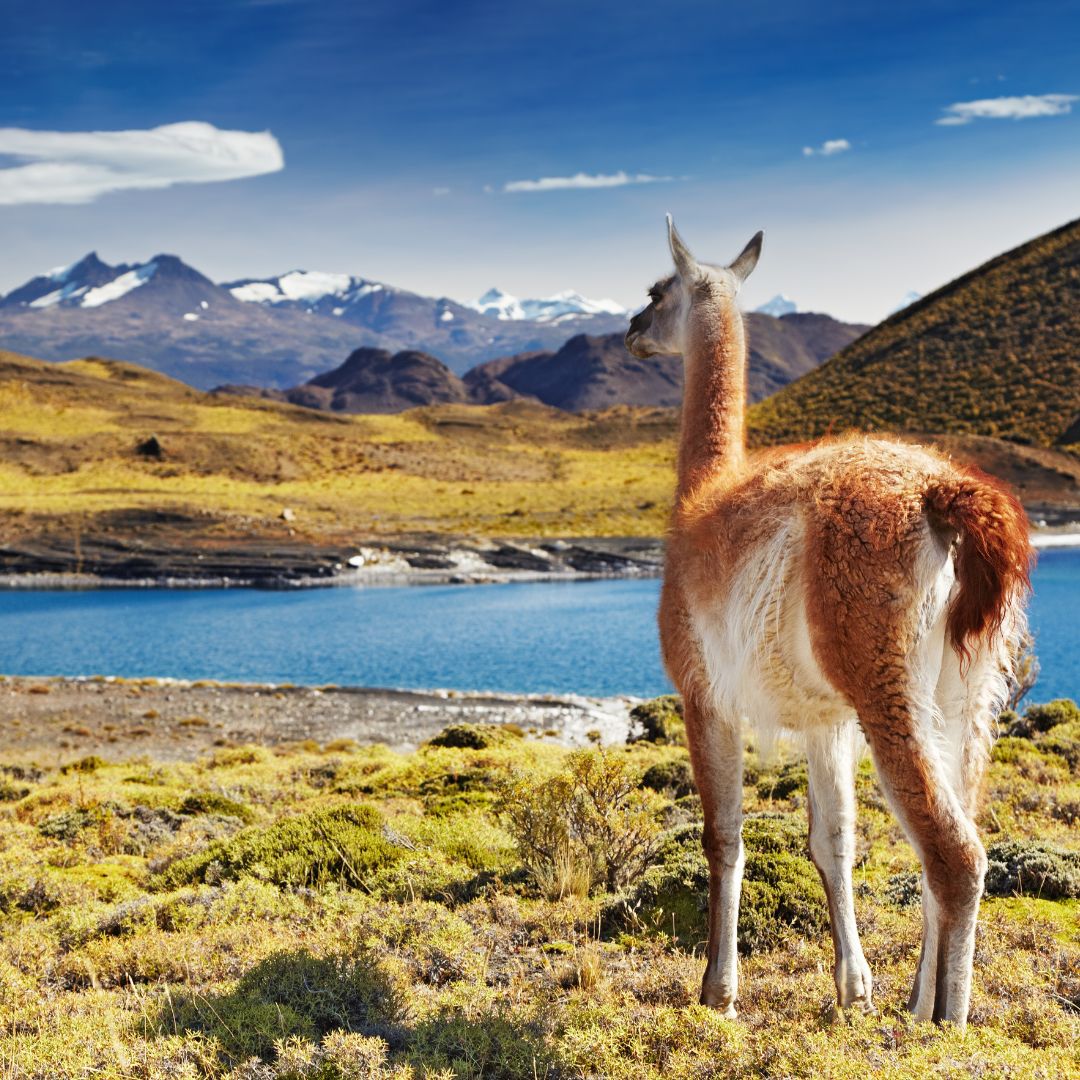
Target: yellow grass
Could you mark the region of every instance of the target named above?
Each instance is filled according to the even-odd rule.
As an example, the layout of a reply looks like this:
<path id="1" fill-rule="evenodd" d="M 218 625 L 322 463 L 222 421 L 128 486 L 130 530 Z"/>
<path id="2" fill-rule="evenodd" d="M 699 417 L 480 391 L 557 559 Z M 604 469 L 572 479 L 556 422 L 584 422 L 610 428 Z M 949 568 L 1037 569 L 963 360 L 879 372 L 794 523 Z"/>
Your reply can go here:
<path id="1" fill-rule="evenodd" d="M 384 533 L 405 530 L 512 535 L 655 535 L 662 531 L 672 486 L 673 416 L 661 412 L 652 420 L 570 415 L 539 406 L 443 407 L 390 416 L 336 416 L 265 401 L 212 397 L 131 365 L 93 359 L 52 366 L 0 352 L 0 438 L 9 444 L 0 461 L 0 510 L 80 518 L 125 508 L 158 508 L 264 520 L 292 507 L 297 529 Z M 140 454 L 136 448 L 153 434 L 165 449 L 161 460 Z"/>

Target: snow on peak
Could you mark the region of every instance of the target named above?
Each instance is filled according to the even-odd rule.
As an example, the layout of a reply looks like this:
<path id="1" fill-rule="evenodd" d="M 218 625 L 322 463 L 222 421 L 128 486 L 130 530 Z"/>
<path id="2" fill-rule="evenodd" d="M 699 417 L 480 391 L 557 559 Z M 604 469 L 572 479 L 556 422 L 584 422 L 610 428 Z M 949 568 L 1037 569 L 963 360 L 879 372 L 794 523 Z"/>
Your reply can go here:
<path id="1" fill-rule="evenodd" d="M 468 302 L 464 305 L 483 314 L 496 317 L 500 320 L 520 320 L 526 318 L 523 307 L 517 298 L 498 289 L 493 287 L 476 300 Z"/>
<path id="2" fill-rule="evenodd" d="M 797 304 L 785 294 L 780 293 L 756 308 L 755 312 L 764 314 L 779 318 L 784 315 L 793 314 L 799 310 Z"/>
<path id="3" fill-rule="evenodd" d="M 122 274 L 105 284 L 89 290 L 82 298 L 79 305 L 84 308 L 98 307 L 120 298 L 134 289 L 146 284 L 154 275 L 157 269 L 157 263 L 152 261 Z"/>
<path id="4" fill-rule="evenodd" d="M 275 278 L 245 281 L 228 287 L 233 297 L 239 301 L 273 305 L 285 303 L 296 303 L 312 307 L 329 298 L 347 304 L 371 293 L 383 290 L 385 286 L 346 274 L 296 270 Z M 334 315 L 341 314 L 344 309 L 336 306 L 333 310 Z"/>
<path id="5" fill-rule="evenodd" d="M 894 314 L 904 309 L 923 298 L 921 294 L 912 290 L 905 293 L 900 302 L 889 311 L 889 315 Z"/>
<path id="6" fill-rule="evenodd" d="M 602 314 L 619 315 L 626 314 L 626 309 L 611 299 L 591 300 L 572 290 L 566 290 L 546 298 L 521 300 L 496 288 L 492 288 L 479 298 L 463 305 L 471 309 L 504 321 L 531 320 L 539 322 L 552 322 L 567 316 L 574 316 Z"/>

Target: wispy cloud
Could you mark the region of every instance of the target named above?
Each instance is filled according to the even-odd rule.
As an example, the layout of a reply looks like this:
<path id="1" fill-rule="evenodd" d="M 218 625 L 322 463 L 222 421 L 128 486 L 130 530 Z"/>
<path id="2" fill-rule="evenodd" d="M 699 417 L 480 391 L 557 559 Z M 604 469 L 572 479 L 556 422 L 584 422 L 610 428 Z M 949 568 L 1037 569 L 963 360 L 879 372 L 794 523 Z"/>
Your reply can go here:
<path id="1" fill-rule="evenodd" d="M 432 194 L 437 197 L 442 197 L 450 194 L 451 188 L 447 186 L 439 186 L 432 189 Z"/>
<path id="2" fill-rule="evenodd" d="M 221 130 L 206 122 L 190 121 L 144 130 L 77 132 L 38 131 L 16 128 L 0 128 L 0 155 L 10 156 L 22 163 L 0 169 L 0 205 L 89 203 L 110 192 L 139 189 L 159 189 L 182 183 L 202 183 L 232 180 L 275 172 L 285 167 L 281 146 L 271 133 Z"/>
<path id="3" fill-rule="evenodd" d="M 1080 99 L 1077 95 L 1061 94 L 1005 96 L 951 104 L 943 109 L 944 114 L 934 122 L 941 126 L 959 126 L 968 124 L 977 119 L 1006 119 L 1019 120 L 1032 118 L 1063 115 L 1071 112 L 1073 103 Z"/>
<path id="4" fill-rule="evenodd" d="M 851 150 L 851 143 L 846 139 L 841 138 L 826 140 L 818 147 L 804 146 L 802 149 L 802 154 L 807 157 L 814 156 L 831 156 Z"/>
<path id="5" fill-rule="evenodd" d="M 630 174 L 624 171 L 611 174 L 588 174 L 580 172 L 571 176 L 557 177 L 544 177 L 533 180 L 519 180 L 507 182 L 502 190 L 507 193 L 542 192 L 558 190 L 610 188 L 636 184 L 647 184 L 675 181 L 674 176 L 658 176 L 644 173 Z"/>

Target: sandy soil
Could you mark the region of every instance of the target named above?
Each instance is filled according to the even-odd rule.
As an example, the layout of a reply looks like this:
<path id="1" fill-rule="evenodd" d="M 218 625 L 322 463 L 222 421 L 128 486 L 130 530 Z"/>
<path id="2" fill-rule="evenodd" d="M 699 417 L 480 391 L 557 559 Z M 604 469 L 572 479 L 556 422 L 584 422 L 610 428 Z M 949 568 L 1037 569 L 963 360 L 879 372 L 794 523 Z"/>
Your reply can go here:
<path id="1" fill-rule="evenodd" d="M 515 723 L 528 733 L 570 745 L 584 745 L 598 738 L 605 743 L 624 742 L 629 728 L 628 712 L 639 699 L 528 695 L 491 695 L 445 691 L 426 693 L 335 687 L 322 688 L 151 680 L 16 678 L 0 679 L 0 759 L 33 759 L 45 766 L 95 753 L 115 761 L 145 756 L 161 760 L 193 759 L 216 747 L 254 743 L 269 746 L 312 739 L 322 745 L 342 738 L 412 749 L 451 723 Z"/>

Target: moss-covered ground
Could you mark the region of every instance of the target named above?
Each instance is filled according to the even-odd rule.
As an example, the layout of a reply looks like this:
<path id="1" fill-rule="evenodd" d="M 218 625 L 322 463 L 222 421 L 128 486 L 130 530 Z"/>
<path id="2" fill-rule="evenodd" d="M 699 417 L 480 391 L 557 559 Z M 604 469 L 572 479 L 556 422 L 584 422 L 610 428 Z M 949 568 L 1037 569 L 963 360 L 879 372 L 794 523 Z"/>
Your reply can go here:
<path id="1" fill-rule="evenodd" d="M 702 966 L 705 867 L 698 850 L 699 804 L 687 787 L 687 753 L 674 737 L 577 754 L 506 731 L 457 733 L 408 755 L 348 744 L 225 748 L 194 762 L 82 760 L 43 770 L 30 761 L 6 760 L 0 782 L 0 1077 L 231 1078 L 235 1080 L 458 1077 L 522 1078 L 887 1077 L 1064 1077 L 1080 1075 L 1080 957 L 1077 732 L 1074 713 L 1011 719 L 995 754 L 981 823 L 997 875 L 980 913 L 971 1022 L 967 1032 L 911 1023 L 903 1008 L 914 971 L 920 931 L 917 864 L 884 802 L 868 762 L 860 768 L 856 904 L 866 952 L 876 980 L 877 1016 L 833 1018 L 832 947 L 819 884 L 805 856 L 805 774 L 795 765 L 746 759 L 747 862 L 740 942 L 743 983 L 738 1021 L 726 1020 L 694 1003 Z M 603 874 L 541 877 L 517 845 L 525 805 L 551 813 L 553 791 L 563 791 L 586 842 L 604 828 L 608 856 L 633 828 L 646 840 L 647 864 L 608 894 Z"/>

